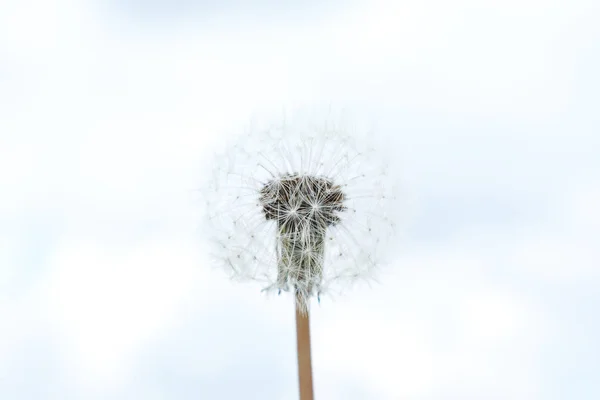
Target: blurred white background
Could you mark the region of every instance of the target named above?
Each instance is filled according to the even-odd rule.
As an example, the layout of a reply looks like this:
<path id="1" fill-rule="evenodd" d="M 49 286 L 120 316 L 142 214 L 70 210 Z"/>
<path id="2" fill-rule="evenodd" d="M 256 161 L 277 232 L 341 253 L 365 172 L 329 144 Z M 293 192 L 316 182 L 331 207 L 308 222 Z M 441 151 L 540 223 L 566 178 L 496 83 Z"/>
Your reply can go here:
<path id="1" fill-rule="evenodd" d="M 378 286 L 360 288 L 312 307 L 313 355 L 316 398 L 329 400 L 378 399 L 600 399 L 600 207 L 600 5 L 596 0 L 318 1 L 187 1 L 1 0 L 0 5 L 0 399 L 295 399 L 297 392 L 293 305 L 290 297 L 264 298 L 259 286 L 235 284 L 207 266 L 206 246 L 196 235 L 199 206 L 192 196 L 211 166 L 206 162 L 227 133 L 235 133 L 260 111 L 303 104 L 344 106 L 372 122 L 397 156 L 407 191 L 415 203 L 393 266 Z"/>

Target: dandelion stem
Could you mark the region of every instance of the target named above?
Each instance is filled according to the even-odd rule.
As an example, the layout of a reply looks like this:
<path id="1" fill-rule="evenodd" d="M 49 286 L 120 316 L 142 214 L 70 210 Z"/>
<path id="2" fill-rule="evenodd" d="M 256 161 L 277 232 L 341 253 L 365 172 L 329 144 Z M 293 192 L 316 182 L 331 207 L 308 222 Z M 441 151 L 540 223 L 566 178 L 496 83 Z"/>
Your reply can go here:
<path id="1" fill-rule="evenodd" d="M 302 304 L 302 299 L 297 296 L 296 299 L 296 322 L 297 344 L 298 369 L 300 396 L 300 400 L 314 400 L 312 376 L 311 349 L 310 335 L 309 312 L 307 309 L 303 309 Z"/>

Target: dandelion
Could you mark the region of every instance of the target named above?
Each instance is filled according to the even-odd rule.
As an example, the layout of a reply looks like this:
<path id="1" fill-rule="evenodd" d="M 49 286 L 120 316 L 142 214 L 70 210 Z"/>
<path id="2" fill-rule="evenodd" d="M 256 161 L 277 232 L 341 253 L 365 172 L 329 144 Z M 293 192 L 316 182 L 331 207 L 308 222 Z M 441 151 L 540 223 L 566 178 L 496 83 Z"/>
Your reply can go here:
<path id="1" fill-rule="evenodd" d="M 206 196 L 214 260 L 236 280 L 251 280 L 263 282 L 263 291 L 272 292 L 292 291 L 296 300 L 299 361 L 306 356 L 301 354 L 301 335 L 308 337 L 308 312 L 311 298 L 338 291 L 359 279 L 370 279 L 384 258 L 386 247 L 394 232 L 394 187 L 380 155 L 358 133 L 351 133 L 338 124 L 327 122 L 320 125 L 285 121 L 282 125 L 253 130 L 218 158 Z M 307 363 L 310 367 L 310 351 Z"/>

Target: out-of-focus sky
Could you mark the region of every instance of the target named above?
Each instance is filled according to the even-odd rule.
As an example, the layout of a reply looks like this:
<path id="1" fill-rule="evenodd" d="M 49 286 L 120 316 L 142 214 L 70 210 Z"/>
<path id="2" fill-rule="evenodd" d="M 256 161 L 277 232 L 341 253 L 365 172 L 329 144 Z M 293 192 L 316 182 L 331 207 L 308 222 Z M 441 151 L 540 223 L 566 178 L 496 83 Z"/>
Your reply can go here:
<path id="1" fill-rule="evenodd" d="M 262 112 L 300 105 L 345 107 L 373 125 L 396 156 L 411 208 L 395 260 L 375 287 L 361 287 L 313 306 L 312 325 L 316 397 L 329 400 L 376 399 L 600 399 L 600 138 L 600 6 L 596 0 L 414 1 L 201 2 L 187 1 L 4 0 L 0 4 L 0 399 L 293 399 L 297 397 L 293 304 L 289 297 L 264 298 L 258 285 L 233 283 L 207 266 L 207 248 L 196 233 L 200 208 L 193 195 L 211 166 L 207 161 L 222 141 Z"/>

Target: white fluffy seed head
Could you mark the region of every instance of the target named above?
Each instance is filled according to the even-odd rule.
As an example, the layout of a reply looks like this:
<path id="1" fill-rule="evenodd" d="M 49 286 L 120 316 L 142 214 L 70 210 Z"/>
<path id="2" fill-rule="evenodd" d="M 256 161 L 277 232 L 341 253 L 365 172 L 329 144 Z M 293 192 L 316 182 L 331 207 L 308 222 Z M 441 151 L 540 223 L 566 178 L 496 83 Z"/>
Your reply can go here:
<path id="1" fill-rule="evenodd" d="M 217 158 L 212 178 L 205 191 L 209 234 L 213 243 L 213 259 L 235 279 L 262 281 L 266 291 L 292 290 L 299 300 L 299 307 L 307 311 L 310 297 L 341 288 L 359 279 L 373 277 L 374 269 L 382 263 L 395 230 L 395 186 L 380 155 L 361 136 L 348 134 L 339 126 L 329 122 L 319 126 L 303 123 L 285 124 L 252 131 L 241 138 L 239 142 Z"/>

